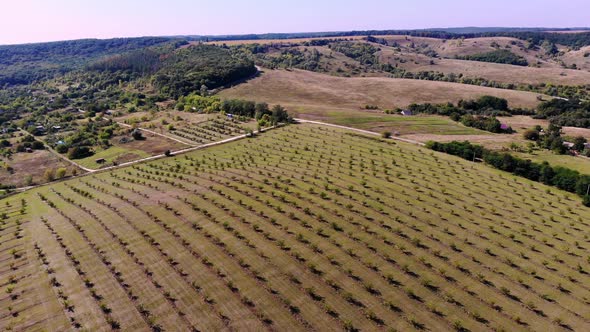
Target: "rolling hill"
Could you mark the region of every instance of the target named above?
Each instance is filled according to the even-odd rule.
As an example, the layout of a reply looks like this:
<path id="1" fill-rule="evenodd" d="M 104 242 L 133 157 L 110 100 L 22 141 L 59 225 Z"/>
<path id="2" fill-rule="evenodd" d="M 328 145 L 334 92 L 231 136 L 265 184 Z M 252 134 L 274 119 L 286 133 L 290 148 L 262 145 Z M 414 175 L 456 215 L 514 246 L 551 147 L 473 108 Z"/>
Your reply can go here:
<path id="1" fill-rule="evenodd" d="M 412 103 L 433 103 L 456 102 L 461 99 L 472 99 L 484 95 L 489 95 L 506 98 L 513 107 L 534 108 L 539 102 L 537 98 L 538 94 L 513 90 L 499 89 L 454 83 L 377 77 L 354 77 L 350 78 L 338 77 L 301 70 L 265 70 L 260 76 L 245 83 L 223 91 L 219 94 L 224 97 L 242 98 L 281 104 L 289 107 L 291 111 L 298 116 L 311 115 L 321 118 L 322 112 L 329 111 L 358 112 L 368 104 L 378 106 L 383 109 L 399 107 L 404 107 Z"/>

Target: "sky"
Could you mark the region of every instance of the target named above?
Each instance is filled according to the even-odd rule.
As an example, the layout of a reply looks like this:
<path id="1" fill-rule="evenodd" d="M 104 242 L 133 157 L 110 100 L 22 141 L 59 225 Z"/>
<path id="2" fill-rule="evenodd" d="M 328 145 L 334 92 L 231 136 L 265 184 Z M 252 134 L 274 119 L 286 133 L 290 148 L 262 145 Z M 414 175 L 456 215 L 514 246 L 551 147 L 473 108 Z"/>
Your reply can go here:
<path id="1" fill-rule="evenodd" d="M 293 1 L 267 0 L 72 0 L 0 0 L 0 44 L 11 44 L 89 38 L 101 38 L 176 35 L 208 35 L 289 32 L 338 31 L 382 29 L 407 29 L 474 26 L 483 27 L 590 27 L 590 1 L 586 0 L 356 0 L 297 0 Z"/>

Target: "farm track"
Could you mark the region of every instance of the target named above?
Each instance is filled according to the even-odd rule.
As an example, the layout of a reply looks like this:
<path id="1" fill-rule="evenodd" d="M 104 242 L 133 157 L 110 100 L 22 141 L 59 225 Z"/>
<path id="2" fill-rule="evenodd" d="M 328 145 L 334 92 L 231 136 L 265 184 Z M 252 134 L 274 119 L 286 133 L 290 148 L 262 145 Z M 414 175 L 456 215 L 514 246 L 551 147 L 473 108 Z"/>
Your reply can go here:
<path id="1" fill-rule="evenodd" d="M 433 330 L 584 331 L 590 328 L 590 267 L 588 261 L 590 212 L 574 197 L 557 190 L 405 142 L 378 138 L 376 134 L 320 123 L 305 122 L 274 130 L 252 139 L 231 138 L 232 144 L 212 143 L 206 151 L 200 146 L 169 158 L 136 163 L 37 188 L 6 198 L 0 213 L 6 213 L 0 228 L 0 286 L 16 285 L 17 299 L 0 297 L 0 301 L 11 302 L 11 312 L 0 312 L 0 327 L 40 329 L 78 329 L 99 330 L 118 325 L 123 330 L 338 330 L 356 328 L 364 330 Z M 32 274 L 42 281 L 30 282 Z"/>

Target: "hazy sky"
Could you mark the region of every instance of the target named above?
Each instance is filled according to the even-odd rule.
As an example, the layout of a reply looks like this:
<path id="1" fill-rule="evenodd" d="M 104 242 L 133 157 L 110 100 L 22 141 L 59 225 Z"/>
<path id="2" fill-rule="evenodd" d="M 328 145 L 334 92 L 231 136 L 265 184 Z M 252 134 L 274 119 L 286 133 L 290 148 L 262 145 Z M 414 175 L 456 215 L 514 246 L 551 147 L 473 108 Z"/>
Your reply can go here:
<path id="1" fill-rule="evenodd" d="M 86 38 L 104 38 L 133 36 L 238 34 L 276 32 L 337 31 L 376 29 L 401 29 L 474 26 L 546 27 L 571 27 L 590 26 L 590 0 L 402 0 L 297 0 L 293 1 L 249 0 L 161 0 L 0 0 L 0 44 L 8 44 Z"/>

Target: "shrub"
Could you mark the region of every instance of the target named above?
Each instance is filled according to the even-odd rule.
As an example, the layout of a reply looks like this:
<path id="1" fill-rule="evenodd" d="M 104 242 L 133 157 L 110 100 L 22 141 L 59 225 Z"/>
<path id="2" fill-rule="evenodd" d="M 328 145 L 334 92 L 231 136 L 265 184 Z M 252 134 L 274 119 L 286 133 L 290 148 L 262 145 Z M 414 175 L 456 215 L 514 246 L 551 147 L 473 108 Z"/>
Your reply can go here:
<path id="1" fill-rule="evenodd" d="M 526 130 L 523 134 L 523 137 L 528 140 L 536 141 L 538 140 L 540 136 L 539 132 L 535 129 L 528 129 L 530 130 Z"/>
<path id="2" fill-rule="evenodd" d="M 45 171 L 44 176 L 47 181 L 53 181 L 55 178 L 55 170 L 51 168 Z"/>
<path id="3" fill-rule="evenodd" d="M 56 173 L 56 177 L 57 179 L 61 179 L 64 178 L 67 172 L 67 169 L 65 168 L 61 168 L 57 169 Z"/>

